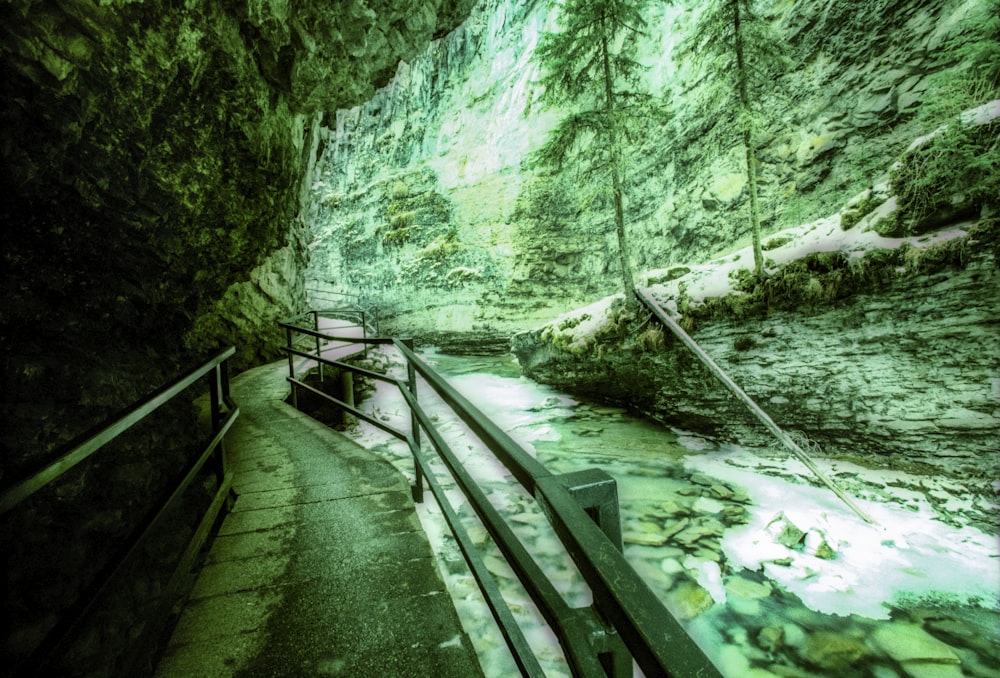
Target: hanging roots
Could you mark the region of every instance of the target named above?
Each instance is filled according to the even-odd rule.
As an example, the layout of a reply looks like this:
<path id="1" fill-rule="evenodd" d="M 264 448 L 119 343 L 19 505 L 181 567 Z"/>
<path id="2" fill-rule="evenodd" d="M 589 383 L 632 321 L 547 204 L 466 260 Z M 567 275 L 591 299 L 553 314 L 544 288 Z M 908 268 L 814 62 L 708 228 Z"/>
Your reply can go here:
<path id="1" fill-rule="evenodd" d="M 790 431 L 786 431 L 786 433 L 802 450 L 811 455 L 822 455 L 822 448 L 818 443 L 810 439 L 804 432 L 797 430 Z"/>

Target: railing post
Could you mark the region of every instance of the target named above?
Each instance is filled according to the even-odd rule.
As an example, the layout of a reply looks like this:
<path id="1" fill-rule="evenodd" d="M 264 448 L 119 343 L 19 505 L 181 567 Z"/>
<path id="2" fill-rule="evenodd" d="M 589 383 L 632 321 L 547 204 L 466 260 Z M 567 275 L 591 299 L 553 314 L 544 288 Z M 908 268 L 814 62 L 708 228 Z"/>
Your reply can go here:
<path id="1" fill-rule="evenodd" d="M 229 390 L 227 360 L 215 366 L 209 374 L 209 381 L 211 420 L 212 434 L 218 433 L 225 418 L 222 412 L 222 405 L 229 396 Z M 226 471 L 225 448 L 225 438 L 219 442 L 212 456 L 212 462 L 219 486 L 222 487 L 225 482 Z"/>
<path id="2" fill-rule="evenodd" d="M 314 310 L 312 312 L 314 321 L 313 323 L 314 327 L 313 328 L 315 332 L 319 332 L 319 316 L 318 311 Z M 321 358 L 321 342 L 320 337 L 315 336 L 315 342 L 317 358 Z M 322 362 L 318 361 L 319 378 L 321 383 L 324 381 L 324 366 Z"/>
<path id="3" fill-rule="evenodd" d="M 367 328 L 366 313 L 363 307 L 360 311 L 361 328 L 362 328 L 364 343 L 364 356 L 366 360 L 368 357 L 368 344 L 366 340 L 368 339 Z"/>
<path id="4" fill-rule="evenodd" d="M 569 493 L 576 502 L 604 533 L 619 552 L 623 552 L 623 540 L 616 480 L 603 470 L 593 468 L 559 475 L 555 478 Z"/>
<path id="5" fill-rule="evenodd" d="M 411 407 L 411 436 L 414 447 L 415 486 L 413 492 L 414 501 L 419 503 L 423 501 L 423 473 L 415 455 L 421 448 L 420 424 L 415 410 Z M 418 397 L 417 390 L 416 371 L 411 361 L 407 358 L 407 384 L 415 402 Z M 403 344 L 412 351 L 414 347 L 413 338 L 401 340 Z"/>
<path id="6" fill-rule="evenodd" d="M 289 373 L 290 379 L 295 380 L 296 376 L 294 363 L 295 355 L 289 350 L 288 353 L 288 357 Z M 292 327 L 286 327 L 286 344 L 288 349 L 293 348 L 292 339 Z M 293 406 L 298 410 L 297 395 L 297 388 L 293 382 L 291 389 L 292 401 Z"/>

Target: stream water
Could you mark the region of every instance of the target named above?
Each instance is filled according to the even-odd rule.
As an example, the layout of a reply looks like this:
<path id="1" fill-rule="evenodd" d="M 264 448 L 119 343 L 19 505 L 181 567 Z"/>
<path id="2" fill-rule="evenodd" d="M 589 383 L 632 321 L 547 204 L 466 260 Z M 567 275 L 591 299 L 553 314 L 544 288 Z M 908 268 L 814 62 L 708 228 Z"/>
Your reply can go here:
<path id="1" fill-rule="evenodd" d="M 1000 548 L 996 526 L 996 481 L 991 496 L 973 495 L 957 481 L 896 471 L 884 471 L 817 458 L 817 465 L 846 490 L 877 523 L 866 524 L 781 449 L 749 449 L 719 443 L 631 416 L 621 409 L 579 401 L 527 380 L 510 357 L 460 357 L 424 352 L 429 363 L 555 474 L 596 467 L 607 471 L 618 483 L 626 557 L 727 678 L 782 676 L 858 676 L 930 678 L 968 676 L 1000 678 Z M 572 607 L 589 605 L 590 593 L 532 499 L 423 385 L 419 396 L 446 438 Z M 489 678 L 517 672 L 458 549 L 431 498 L 418 508 L 460 616 Z M 465 506 L 463 518 L 548 676 L 570 676 L 557 643 L 485 532 Z M 406 446 L 362 422 L 347 432 L 362 444 L 385 455 L 412 480 L 414 474 Z M 361 407 L 405 430 L 410 416 L 394 387 L 380 384 Z M 439 476 L 455 506 L 464 507 L 464 498 L 443 471 Z M 394 359 L 385 353 L 381 363 L 395 372 Z"/>

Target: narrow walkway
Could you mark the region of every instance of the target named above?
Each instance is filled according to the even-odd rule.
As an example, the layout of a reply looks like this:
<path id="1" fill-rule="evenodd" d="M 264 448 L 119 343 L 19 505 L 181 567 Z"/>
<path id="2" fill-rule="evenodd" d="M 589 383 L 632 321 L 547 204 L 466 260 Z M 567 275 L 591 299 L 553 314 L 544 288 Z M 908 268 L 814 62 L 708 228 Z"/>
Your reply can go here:
<path id="1" fill-rule="evenodd" d="M 224 521 L 155 674 L 158 678 L 295 676 L 416 676 L 457 677 L 483 675 L 442 582 L 429 545 L 416 516 L 406 479 L 389 463 L 285 404 L 287 363 L 274 363 L 240 375 L 232 381 L 232 392 L 242 411 L 227 439 L 238 500 Z"/>
<path id="2" fill-rule="evenodd" d="M 365 344 L 359 342 L 322 340 L 320 355 L 328 360 L 346 360 L 361 354 L 365 351 Z M 319 316 L 319 330 L 337 336 L 361 338 L 365 335 L 363 328 L 348 321 L 334 318 Z M 295 362 L 296 375 L 300 375 L 318 366 L 317 361 L 300 357 Z M 315 345 L 310 343 L 308 350 L 312 351 Z"/>

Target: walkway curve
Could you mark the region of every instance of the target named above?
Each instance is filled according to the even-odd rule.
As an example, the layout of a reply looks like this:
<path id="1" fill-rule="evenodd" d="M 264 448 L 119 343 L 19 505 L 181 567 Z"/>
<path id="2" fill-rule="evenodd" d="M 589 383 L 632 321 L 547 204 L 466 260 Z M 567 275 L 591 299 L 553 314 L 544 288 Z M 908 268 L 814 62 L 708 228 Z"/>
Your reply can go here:
<path id="1" fill-rule="evenodd" d="M 156 671 L 156 678 L 196 676 L 207 678 L 282 676 L 414 676 L 457 677 L 483 675 L 440 576 L 430 547 L 416 515 L 406 479 L 390 463 L 287 405 L 286 361 L 253 369 L 232 379 L 232 393 L 242 412 L 226 441 L 238 499 L 221 526 Z"/>

